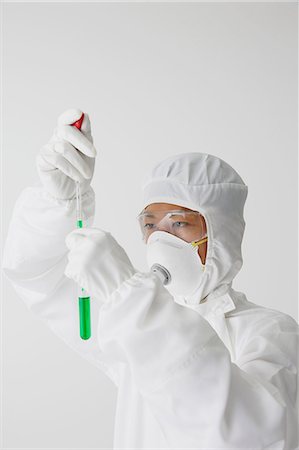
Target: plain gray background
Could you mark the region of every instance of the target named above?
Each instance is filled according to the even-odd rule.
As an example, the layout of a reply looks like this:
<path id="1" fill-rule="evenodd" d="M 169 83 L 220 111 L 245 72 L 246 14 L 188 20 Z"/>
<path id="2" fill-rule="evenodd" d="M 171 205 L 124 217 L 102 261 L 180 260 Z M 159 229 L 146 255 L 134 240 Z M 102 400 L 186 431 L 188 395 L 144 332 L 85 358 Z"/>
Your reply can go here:
<path id="1" fill-rule="evenodd" d="M 149 168 L 171 154 L 193 151 L 207 152 L 221 157 L 236 169 L 250 188 L 245 211 L 246 228 L 243 246 L 244 265 L 234 284 L 235 289 L 243 291 L 252 302 L 283 311 L 297 319 L 297 4 L 292 2 L 264 3 L 21 3 L 7 2 L 3 6 L 3 180 L 3 234 L 4 240 L 14 204 L 22 189 L 36 181 L 35 157 L 39 149 L 51 136 L 58 115 L 70 107 L 78 107 L 90 114 L 94 139 L 98 154 L 93 185 L 97 197 L 96 226 L 110 231 L 127 251 L 135 266 L 145 271 L 145 251 L 135 219 L 141 207 L 141 181 Z M 3 278 L 2 329 L 2 449 L 112 448 L 116 391 L 110 380 L 67 347 L 28 311 L 7 281 Z"/>

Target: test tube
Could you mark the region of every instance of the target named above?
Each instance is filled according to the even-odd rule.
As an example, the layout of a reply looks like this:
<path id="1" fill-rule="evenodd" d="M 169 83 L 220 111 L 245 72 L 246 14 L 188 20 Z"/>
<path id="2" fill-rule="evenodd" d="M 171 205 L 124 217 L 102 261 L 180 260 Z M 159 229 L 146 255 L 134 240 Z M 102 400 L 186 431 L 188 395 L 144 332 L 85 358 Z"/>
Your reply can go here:
<path id="1" fill-rule="evenodd" d="M 83 288 L 78 286 L 79 314 L 80 336 L 83 340 L 88 340 L 91 336 L 91 327 L 90 304 L 90 296 L 88 292 Z M 83 228 L 82 204 L 81 197 L 81 191 L 80 182 L 76 181 L 76 226 L 79 228 Z M 80 130 L 84 117 L 84 112 L 80 119 L 71 125 L 74 126 Z"/>

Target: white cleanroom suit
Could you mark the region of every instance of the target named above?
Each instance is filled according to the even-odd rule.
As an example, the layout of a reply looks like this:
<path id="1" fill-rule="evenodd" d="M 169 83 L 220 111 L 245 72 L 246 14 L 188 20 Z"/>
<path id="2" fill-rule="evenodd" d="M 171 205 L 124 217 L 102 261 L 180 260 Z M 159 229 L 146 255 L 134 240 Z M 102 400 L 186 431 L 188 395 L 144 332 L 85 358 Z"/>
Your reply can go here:
<path id="1" fill-rule="evenodd" d="M 68 345 L 108 375 L 118 387 L 118 400 L 115 427 L 114 448 L 141 449 L 166 448 L 195 449 L 295 449 L 298 444 L 296 410 L 297 341 L 298 325 L 289 315 L 248 302 L 245 295 L 232 289 L 232 281 L 242 266 L 241 243 L 244 229 L 243 208 L 248 189 L 236 172 L 219 158 L 201 153 L 189 153 L 169 158 L 156 166 L 145 182 L 143 207 L 156 202 L 176 204 L 202 212 L 207 224 L 208 248 L 204 276 L 194 296 L 174 298 L 155 274 L 140 272 L 133 267 L 124 251 L 110 234 L 96 228 L 74 232 L 75 199 L 55 199 L 41 186 L 29 187 L 22 192 L 15 207 L 8 234 L 4 258 L 4 269 L 19 295 L 31 311 L 40 317 Z M 91 301 L 92 337 L 87 341 L 81 340 L 78 331 L 78 306 L 76 300 L 76 287 L 73 278 L 94 295 Z M 90 186 L 83 196 L 83 209 L 91 224 L 94 212 L 94 194 Z M 80 264 L 76 255 L 79 248 L 85 253 Z M 94 263 L 88 266 L 89 255 Z"/>

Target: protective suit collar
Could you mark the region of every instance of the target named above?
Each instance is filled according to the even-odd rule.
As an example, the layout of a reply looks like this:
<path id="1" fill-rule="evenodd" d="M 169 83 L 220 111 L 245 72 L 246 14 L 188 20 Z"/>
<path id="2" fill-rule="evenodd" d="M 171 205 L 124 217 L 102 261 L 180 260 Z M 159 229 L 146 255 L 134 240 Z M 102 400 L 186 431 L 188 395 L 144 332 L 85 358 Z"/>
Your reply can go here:
<path id="1" fill-rule="evenodd" d="M 206 317 L 212 314 L 217 316 L 226 314 L 236 309 L 236 305 L 233 298 L 229 288 L 226 292 L 218 296 L 207 296 L 206 301 L 202 302 L 198 305 L 194 305 L 193 308 L 204 317 Z"/>
<path id="2" fill-rule="evenodd" d="M 196 311 L 202 316 L 206 318 L 212 315 L 220 316 L 230 312 L 236 309 L 237 307 L 236 299 L 234 298 L 233 291 L 231 288 L 231 284 L 224 284 L 215 289 L 212 293 L 207 296 L 198 303 L 196 304 L 191 304 L 186 301 L 186 299 L 178 298 L 174 297 L 174 301 L 182 306 L 186 306 Z"/>

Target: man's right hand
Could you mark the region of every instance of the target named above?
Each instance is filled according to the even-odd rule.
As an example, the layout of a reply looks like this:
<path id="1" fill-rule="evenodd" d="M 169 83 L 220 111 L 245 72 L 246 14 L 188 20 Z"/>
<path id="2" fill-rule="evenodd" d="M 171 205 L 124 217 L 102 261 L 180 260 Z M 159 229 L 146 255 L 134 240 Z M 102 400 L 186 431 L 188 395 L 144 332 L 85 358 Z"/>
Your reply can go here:
<path id="1" fill-rule="evenodd" d="M 93 175 L 96 153 L 91 132 L 90 121 L 88 115 L 84 112 L 84 118 L 80 131 L 72 124 L 81 118 L 83 112 L 78 109 L 69 109 L 59 116 L 57 126 L 52 137 L 48 143 L 42 147 L 36 159 L 37 170 L 41 181 L 45 189 L 54 197 L 60 199 L 71 199 L 75 194 L 76 190 L 75 181 L 79 181 L 81 186 L 81 193 L 86 192 L 90 184 Z"/>

